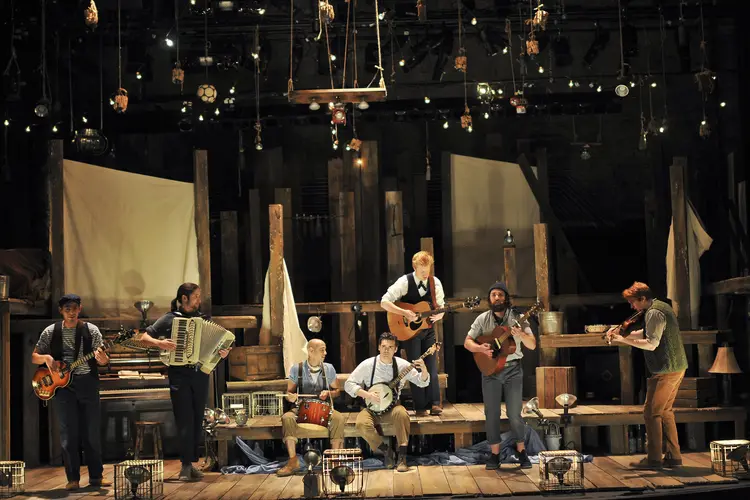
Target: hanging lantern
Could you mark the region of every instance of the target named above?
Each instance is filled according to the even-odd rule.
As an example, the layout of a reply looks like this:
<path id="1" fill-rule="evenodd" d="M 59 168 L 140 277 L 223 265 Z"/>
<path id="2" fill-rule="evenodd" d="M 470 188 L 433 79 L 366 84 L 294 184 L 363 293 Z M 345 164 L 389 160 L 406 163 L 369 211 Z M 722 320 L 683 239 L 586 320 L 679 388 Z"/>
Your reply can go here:
<path id="1" fill-rule="evenodd" d="M 462 128 L 471 131 L 472 127 L 472 118 L 468 106 L 466 106 L 463 114 L 461 117 L 461 124 Z"/>
<path id="2" fill-rule="evenodd" d="M 701 122 L 699 128 L 699 133 L 700 137 L 704 139 L 708 138 L 711 132 L 711 130 L 710 125 L 709 125 L 707 120 L 704 118 Z"/>
<path id="3" fill-rule="evenodd" d="M 89 27 L 93 29 L 98 25 L 99 20 L 98 15 L 98 11 L 94 0 L 90 0 L 90 4 L 84 11 L 84 16 L 85 24 Z"/>
<path id="4" fill-rule="evenodd" d="M 75 142 L 77 147 L 80 152 L 97 156 L 102 155 L 107 151 L 108 142 L 105 136 L 95 129 L 84 129 L 75 135 Z"/>
<path id="5" fill-rule="evenodd" d="M 184 83 L 184 71 L 181 67 L 180 61 L 177 61 L 174 66 L 172 70 L 172 83 L 176 85 L 178 84 L 182 86 Z"/>
<path id="6" fill-rule="evenodd" d="M 349 145 L 349 149 L 356 151 L 360 151 L 362 141 L 356 138 L 354 138 L 350 141 Z"/>
<path id="7" fill-rule="evenodd" d="M 694 76 L 700 92 L 713 93 L 715 85 L 716 75 L 714 72 L 708 69 L 704 69 L 694 75 Z"/>
<path id="8" fill-rule="evenodd" d="M 308 330 L 313 333 L 319 333 L 322 329 L 322 318 L 319 316 L 312 316 L 308 319 L 307 324 Z"/>
<path id="9" fill-rule="evenodd" d="M 203 84 L 199 86 L 197 91 L 197 95 L 203 102 L 208 103 L 213 103 L 216 99 L 218 95 L 216 88 L 212 85 L 208 84 Z"/>
<path id="10" fill-rule="evenodd" d="M 538 41 L 534 38 L 532 36 L 532 38 L 526 41 L 526 50 L 528 55 L 535 55 L 539 54 L 539 46 Z"/>
<path id="11" fill-rule="evenodd" d="M 516 110 L 516 114 L 526 114 L 528 102 L 523 96 L 522 92 L 518 92 L 515 96 L 510 99 L 510 103 Z"/>
<path id="12" fill-rule="evenodd" d="M 456 56 L 454 65 L 456 70 L 466 73 L 467 69 L 467 58 L 464 54 L 463 50 L 461 51 L 462 55 Z"/>
<path id="13" fill-rule="evenodd" d="M 116 112 L 120 113 L 124 113 L 127 109 L 128 105 L 128 92 L 123 88 L 121 88 L 116 91 L 113 101 L 113 108 Z"/>
<path id="14" fill-rule="evenodd" d="M 328 24 L 332 23 L 335 18 L 335 12 L 333 6 L 326 0 L 321 0 L 319 3 L 319 7 L 322 19 Z"/>
<path id="15" fill-rule="evenodd" d="M 539 4 L 536 9 L 534 16 L 531 21 L 532 21 L 532 25 L 538 27 L 542 30 L 546 30 L 546 24 L 549 13 L 542 9 L 543 4 Z"/>
<path id="16" fill-rule="evenodd" d="M 332 120 L 333 124 L 345 126 L 346 124 L 346 112 L 345 103 L 337 102 L 333 107 L 331 112 Z"/>
<path id="17" fill-rule="evenodd" d="M 416 4 L 418 16 L 419 21 L 426 21 L 427 19 L 426 4 L 426 0 L 417 0 L 417 4 Z"/>

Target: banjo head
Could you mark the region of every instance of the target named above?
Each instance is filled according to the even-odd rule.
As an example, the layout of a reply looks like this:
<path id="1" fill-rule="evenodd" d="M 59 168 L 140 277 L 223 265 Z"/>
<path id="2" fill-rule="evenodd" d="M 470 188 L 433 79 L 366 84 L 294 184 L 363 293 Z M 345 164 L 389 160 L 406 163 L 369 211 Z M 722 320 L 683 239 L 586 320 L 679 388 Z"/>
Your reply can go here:
<path id="1" fill-rule="evenodd" d="M 392 390 L 385 384 L 379 383 L 370 388 L 369 392 L 376 394 L 381 398 L 379 403 L 368 401 L 367 408 L 374 412 L 382 412 L 388 409 L 392 404 L 394 400 L 394 395 Z"/>

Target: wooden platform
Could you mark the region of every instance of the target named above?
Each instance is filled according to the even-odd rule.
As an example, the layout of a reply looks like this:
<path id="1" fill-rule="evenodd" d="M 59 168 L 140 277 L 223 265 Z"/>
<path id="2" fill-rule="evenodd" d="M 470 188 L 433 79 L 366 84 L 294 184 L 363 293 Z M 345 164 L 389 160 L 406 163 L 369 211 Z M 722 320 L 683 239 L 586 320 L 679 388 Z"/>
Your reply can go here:
<path id="1" fill-rule="evenodd" d="M 540 494 L 538 465 L 524 471 L 515 465 L 503 465 L 499 471 L 486 471 L 483 465 L 466 466 L 418 466 L 405 473 L 388 470 L 365 471 L 364 496 L 368 498 L 381 497 L 463 496 L 507 496 Z M 630 468 L 629 463 L 640 459 L 644 456 L 600 456 L 584 466 L 584 493 L 603 492 L 617 492 L 630 493 L 680 490 L 686 493 L 693 489 L 715 486 L 738 498 L 744 495 L 735 490 L 750 486 L 750 482 L 722 477 L 712 473 L 708 453 L 688 453 L 683 456 L 684 466 L 678 469 L 659 471 L 637 471 Z M 180 465 L 178 460 L 166 460 L 165 465 L 164 499 L 171 500 L 295 499 L 303 497 L 302 475 L 281 478 L 273 474 L 232 475 L 208 473 L 203 481 L 194 483 L 183 483 L 176 480 Z M 63 467 L 30 469 L 26 471 L 26 494 L 12 498 L 19 499 L 64 498 L 113 498 L 114 490 L 87 488 L 88 478 L 85 466 L 81 471 L 81 485 L 84 489 L 68 494 L 62 489 L 66 482 Z M 105 478 L 112 480 L 113 465 L 105 465 Z"/>

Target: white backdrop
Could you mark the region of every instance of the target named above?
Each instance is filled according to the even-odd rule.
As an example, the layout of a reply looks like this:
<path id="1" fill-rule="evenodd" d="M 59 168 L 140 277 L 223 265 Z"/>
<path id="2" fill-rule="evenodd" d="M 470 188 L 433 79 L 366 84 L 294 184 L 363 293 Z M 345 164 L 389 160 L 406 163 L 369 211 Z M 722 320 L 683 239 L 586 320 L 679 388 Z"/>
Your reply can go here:
<path id="1" fill-rule="evenodd" d="M 150 318 L 167 311 L 179 285 L 185 281 L 198 282 L 197 245 L 194 222 L 194 197 L 192 184 L 119 171 L 68 160 L 63 161 L 64 206 L 65 291 L 82 296 L 85 313 L 92 317 L 141 317 L 132 304 L 144 298 L 154 302 Z"/>

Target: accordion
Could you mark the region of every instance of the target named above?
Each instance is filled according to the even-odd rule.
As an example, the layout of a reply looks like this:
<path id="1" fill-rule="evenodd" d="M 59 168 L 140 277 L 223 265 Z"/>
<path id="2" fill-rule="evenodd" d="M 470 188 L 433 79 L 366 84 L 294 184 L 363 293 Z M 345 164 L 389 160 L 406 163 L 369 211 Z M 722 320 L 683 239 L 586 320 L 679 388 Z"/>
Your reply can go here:
<path id="1" fill-rule="evenodd" d="M 162 351 L 161 360 L 167 366 L 197 365 L 202 372 L 210 374 L 221 359 L 219 351 L 223 349 L 227 349 L 235 342 L 235 335 L 216 323 L 200 318 L 175 317 L 172 323 L 171 340 L 176 343 L 176 349 L 172 351 Z"/>

